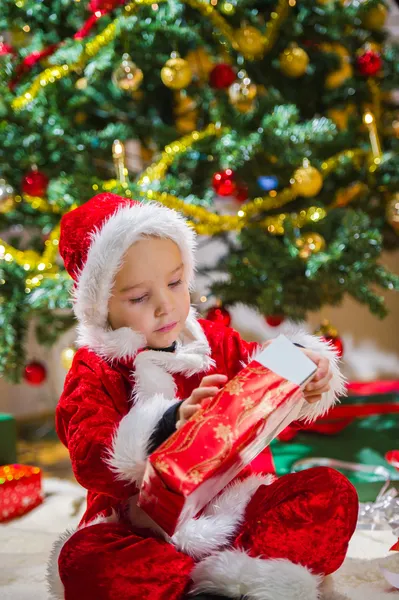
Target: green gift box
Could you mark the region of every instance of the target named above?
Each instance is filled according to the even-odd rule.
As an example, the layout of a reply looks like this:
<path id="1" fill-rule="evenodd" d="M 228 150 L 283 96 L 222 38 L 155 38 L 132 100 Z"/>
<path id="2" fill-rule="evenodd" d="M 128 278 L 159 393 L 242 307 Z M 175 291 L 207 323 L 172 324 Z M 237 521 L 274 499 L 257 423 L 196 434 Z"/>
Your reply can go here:
<path id="1" fill-rule="evenodd" d="M 13 464 L 17 462 L 17 443 L 16 422 L 14 417 L 10 414 L 0 413 L 0 465 Z"/>
<path id="2" fill-rule="evenodd" d="M 338 412 L 327 415 L 320 422 L 324 423 L 336 421 L 340 418 L 347 418 L 356 412 L 358 416 L 341 431 L 332 435 L 326 435 L 308 430 L 300 430 L 294 438 L 287 443 L 275 440 L 271 443 L 277 474 L 281 475 L 305 468 L 329 463 L 325 458 L 350 463 L 355 463 L 365 466 L 366 470 L 352 470 L 344 465 L 330 465 L 345 474 L 356 487 L 361 502 L 374 501 L 385 481 L 389 478 L 394 486 L 399 489 L 399 471 L 386 461 L 385 455 L 388 451 L 399 449 L 399 393 L 393 392 L 384 394 L 375 394 L 367 396 L 356 395 L 343 399 Z"/>

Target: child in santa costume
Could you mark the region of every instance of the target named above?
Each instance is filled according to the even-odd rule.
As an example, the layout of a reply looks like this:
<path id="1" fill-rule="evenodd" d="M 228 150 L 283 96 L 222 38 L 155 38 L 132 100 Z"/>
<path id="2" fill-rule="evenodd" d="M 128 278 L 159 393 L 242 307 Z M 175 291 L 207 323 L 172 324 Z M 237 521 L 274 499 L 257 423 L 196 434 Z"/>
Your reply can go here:
<path id="1" fill-rule="evenodd" d="M 243 341 L 235 330 L 197 318 L 190 306 L 189 291 L 193 283 L 195 234 L 177 212 L 153 203 L 144 204 L 110 194 L 101 194 L 61 218 L 60 254 L 74 282 L 74 310 L 78 320 L 78 348 L 55 414 L 58 435 L 69 451 L 76 480 L 87 489 L 87 509 L 76 532 L 67 532 L 55 545 L 49 567 L 49 580 L 52 597 L 70 600 L 177 600 L 185 598 L 245 598 L 249 600 L 317 600 L 323 576 L 336 570 L 342 563 L 357 520 L 358 496 L 349 481 L 333 469 L 317 468 L 276 478 L 269 448 L 194 519 L 188 522 L 171 538 L 164 535 L 136 504 L 148 455 L 199 409 L 201 401 L 212 396 L 250 360 L 260 346 Z M 301 333 L 292 338 L 318 366 L 316 375 L 305 391 L 306 405 L 299 418 L 311 421 L 325 412 L 344 389 L 334 350 L 319 338 Z"/>

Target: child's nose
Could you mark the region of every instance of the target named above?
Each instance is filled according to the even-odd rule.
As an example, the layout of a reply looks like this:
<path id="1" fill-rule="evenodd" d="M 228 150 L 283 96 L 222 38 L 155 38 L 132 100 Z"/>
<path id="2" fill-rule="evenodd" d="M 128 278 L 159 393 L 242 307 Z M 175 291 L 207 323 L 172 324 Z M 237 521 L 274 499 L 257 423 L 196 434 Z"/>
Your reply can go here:
<path id="1" fill-rule="evenodd" d="M 156 309 L 155 313 L 157 317 L 163 315 L 161 314 L 166 314 L 170 312 L 172 308 L 172 304 L 170 300 L 166 294 L 162 295 L 161 294 L 157 300 Z"/>

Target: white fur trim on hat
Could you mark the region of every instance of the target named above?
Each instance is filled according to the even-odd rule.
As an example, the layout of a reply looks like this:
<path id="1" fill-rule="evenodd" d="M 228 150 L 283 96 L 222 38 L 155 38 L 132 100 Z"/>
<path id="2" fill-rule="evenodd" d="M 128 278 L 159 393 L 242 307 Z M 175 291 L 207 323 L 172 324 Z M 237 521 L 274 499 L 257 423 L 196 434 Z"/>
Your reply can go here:
<path id="1" fill-rule="evenodd" d="M 137 203 L 120 208 L 98 229 L 93 232 L 90 246 L 85 264 L 77 276 L 77 284 L 74 294 L 74 311 L 82 326 L 81 331 L 87 326 L 107 330 L 108 304 L 116 273 L 123 263 L 123 258 L 129 247 L 144 236 L 155 236 L 169 239 L 175 242 L 181 250 L 187 281 L 192 285 L 195 265 L 194 252 L 196 245 L 195 233 L 180 214 L 159 204 L 153 203 L 141 204 Z"/>
<path id="2" fill-rule="evenodd" d="M 171 542 L 180 550 L 198 560 L 208 555 L 229 543 L 243 520 L 246 508 L 250 500 L 261 485 L 269 485 L 276 478 L 270 474 L 265 476 L 257 475 L 252 475 L 243 480 L 236 481 L 231 484 L 218 496 L 208 504 L 202 515 L 185 523 L 171 538 Z"/>
<path id="3" fill-rule="evenodd" d="M 265 559 L 248 556 L 243 550 L 235 549 L 233 550 L 225 550 L 210 556 L 198 563 L 194 568 L 191 577 L 193 584 L 190 594 L 205 592 L 224 594 L 229 598 L 240 599 L 244 597 L 248 600 L 317 600 L 319 596 L 319 588 L 322 577 L 313 574 L 305 567 L 293 563 L 285 559 Z"/>

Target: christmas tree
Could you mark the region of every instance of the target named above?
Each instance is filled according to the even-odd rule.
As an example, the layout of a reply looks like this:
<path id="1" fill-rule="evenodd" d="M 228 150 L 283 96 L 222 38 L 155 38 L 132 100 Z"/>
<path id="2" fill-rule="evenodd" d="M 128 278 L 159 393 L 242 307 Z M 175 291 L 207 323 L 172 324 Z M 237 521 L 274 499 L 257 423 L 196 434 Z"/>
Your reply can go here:
<path id="1" fill-rule="evenodd" d="M 272 320 L 283 316 L 296 320 L 326 304 L 338 304 L 347 293 L 368 306 L 377 316 L 384 316 L 384 301 L 377 288 L 399 289 L 398 279 L 379 264 L 381 250 L 398 247 L 399 211 L 398 115 L 391 91 L 398 87 L 399 71 L 398 48 L 388 42 L 384 26 L 388 8 L 378 0 L 209 0 L 137 0 L 131 2 L 120 0 L 3 0 L 0 25 L 4 37 L 0 45 L 0 291 L 0 372 L 17 382 L 24 366 L 24 343 L 28 323 L 34 318 L 38 340 L 51 345 L 59 334 L 74 324 L 70 304 L 70 282 L 57 257 L 60 216 L 98 192 L 109 191 L 145 201 L 155 200 L 183 212 L 200 235 L 219 236 L 226 243 L 226 254 L 213 268 L 224 276 L 212 284 L 212 294 L 226 306 L 239 301 L 255 307 Z"/>

